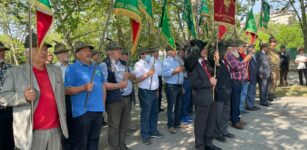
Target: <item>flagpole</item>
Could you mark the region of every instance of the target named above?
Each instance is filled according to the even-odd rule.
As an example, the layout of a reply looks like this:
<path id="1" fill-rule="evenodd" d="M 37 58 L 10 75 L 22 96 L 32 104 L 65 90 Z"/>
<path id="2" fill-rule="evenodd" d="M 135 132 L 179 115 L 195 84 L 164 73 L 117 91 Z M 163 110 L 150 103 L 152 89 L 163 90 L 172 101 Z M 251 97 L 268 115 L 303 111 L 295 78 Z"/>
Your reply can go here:
<path id="1" fill-rule="evenodd" d="M 28 28 L 29 34 L 29 56 L 30 54 L 29 59 L 30 71 L 29 69 L 30 77 L 30 90 L 33 90 L 33 75 L 32 70 L 33 66 L 32 59 L 32 31 L 31 27 L 32 21 L 32 15 L 31 17 L 32 11 L 32 5 L 31 1 L 29 1 L 28 16 L 28 20 L 29 24 Z M 30 120 L 33 125 L 34 106 L 33 101 L 29 102 L 31 103 L 31 116 Z"/>

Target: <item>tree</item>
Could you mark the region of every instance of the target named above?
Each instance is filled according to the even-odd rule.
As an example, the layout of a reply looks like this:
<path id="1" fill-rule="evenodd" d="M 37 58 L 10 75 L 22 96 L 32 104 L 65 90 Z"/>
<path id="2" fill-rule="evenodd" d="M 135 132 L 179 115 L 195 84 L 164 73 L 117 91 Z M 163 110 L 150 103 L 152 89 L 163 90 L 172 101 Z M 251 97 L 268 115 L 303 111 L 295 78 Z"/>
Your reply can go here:
<path id="1" fill-rule="evenodd" d="M 307 6 L 307 1 L 305 0 L 272 0 L 277 7 L 277 8 L 274 9 L 279 9 L 283 10 L 287 9 L 292 10 L 294 11 L 299 21 L 299 23 L 304 40 L 304 44 L 305 50 L 307 47 L 307 18 L 306 14 Z"/>

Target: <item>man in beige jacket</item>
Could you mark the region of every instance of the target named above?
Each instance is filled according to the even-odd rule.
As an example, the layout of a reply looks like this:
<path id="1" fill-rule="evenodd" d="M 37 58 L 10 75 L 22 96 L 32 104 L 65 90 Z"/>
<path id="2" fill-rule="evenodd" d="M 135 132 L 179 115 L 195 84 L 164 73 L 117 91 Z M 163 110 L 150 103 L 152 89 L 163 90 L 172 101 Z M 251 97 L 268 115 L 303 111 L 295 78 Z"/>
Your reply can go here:
<path id="1" fill-rule="evenodd" d="M 41 49 L 37 46 L 37 37 L 34 33 L 32 36 L 32 56 L 33 68 L 31 69 L 28 63 L 10 69 L 7 72 L 4 79 L 4 83 L 0 95 L 0 105 L 5 106 L 13 106 L 13 126 L 15 145 L 22 150 L 61 150 L 61 139 L 63 136 L 68 137 L 66 121 L 66 114 L 64 96 L 64 90 L 62 74 L 60 68 L 49 64 L 45 64 L 46 58 L 47 60 L 48 48 L 52 46 L 46 43 L 45 42 Z M 33 89 L 30 89 L 30 69 L 33 76 Z M 28 36 L 24 45 L 26 49 L 29 49 L 29 36 Z M 31 114 L 31 106 L 30 102 L 34 103 L 33 117 Z"/>

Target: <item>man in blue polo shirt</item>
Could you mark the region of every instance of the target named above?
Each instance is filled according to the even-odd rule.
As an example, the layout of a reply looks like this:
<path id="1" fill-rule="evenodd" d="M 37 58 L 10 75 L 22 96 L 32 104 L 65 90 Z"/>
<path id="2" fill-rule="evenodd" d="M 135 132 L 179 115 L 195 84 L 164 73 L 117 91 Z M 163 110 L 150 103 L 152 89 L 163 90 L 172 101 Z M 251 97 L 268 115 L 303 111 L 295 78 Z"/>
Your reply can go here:
<path id="1" fill-rule="evenodd" d="M 97 66 L 91 62 L 91 51 L 93 47 L 83 42 L 75 42 L 75 53 L 77 61 L 69 66 L 66 70 L 65 79 L 65 92 L 67 95 L 71 95 L 72 111 L 72 115 L 73 119 L 72 124 L 72 135 L 70 135 L 72 139 L 74 149 L 89 149 L 98 150 L 98 146 L 102 121 L 102 112 L 104 112 L 104 104 L 106 96 L 105 92 L 104 79 L 103 74 Z M 94 73 L 93 81 L 91 82 L 93 71 Z"/>

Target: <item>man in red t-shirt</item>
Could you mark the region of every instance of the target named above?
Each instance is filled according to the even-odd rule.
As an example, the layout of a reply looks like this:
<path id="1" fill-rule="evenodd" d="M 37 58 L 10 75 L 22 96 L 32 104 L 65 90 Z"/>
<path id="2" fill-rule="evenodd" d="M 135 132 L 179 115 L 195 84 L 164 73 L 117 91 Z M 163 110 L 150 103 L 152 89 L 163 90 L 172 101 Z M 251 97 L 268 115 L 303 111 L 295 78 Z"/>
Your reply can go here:
<path id="1" fill-rule="evenodd" d="M 39 49 L 37 42 L 37 37 L 34 33 L 32 36 L 32 58 L 33 68 L 30 69 L 30 65 L 28 63 L 8 70 L 4 80 L 3 90 L 0 93 L 0 104 L 4 106 L 13 106 L 13 110 L 14 114 L 13 119 L 14 137 L 16 146 L 21 149 L 29 149 L 36 150 L 40 149 L 55 150 L 60 150 L 62 147 L 61 140 L 62 136 L 68 137 L 65 113 L 66 114 L 64 94 L 63 78 L 60 68 L 54 65 L 44 63 L 47 60 L 48 48 L 52 46 L 46 43 Z M 29 69 L 33 74 L 33 89 L 30 88 L 30 78 Z M 27 51 L 30 47 L 29 40 L 29 36 L 28 36 L 24 45 Z M 31 116 L 31 101 L 34 105 L 33 116 Z"/>

